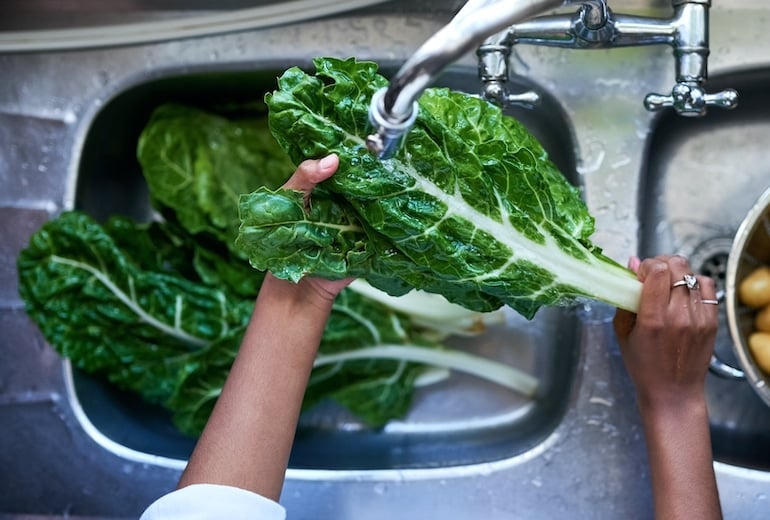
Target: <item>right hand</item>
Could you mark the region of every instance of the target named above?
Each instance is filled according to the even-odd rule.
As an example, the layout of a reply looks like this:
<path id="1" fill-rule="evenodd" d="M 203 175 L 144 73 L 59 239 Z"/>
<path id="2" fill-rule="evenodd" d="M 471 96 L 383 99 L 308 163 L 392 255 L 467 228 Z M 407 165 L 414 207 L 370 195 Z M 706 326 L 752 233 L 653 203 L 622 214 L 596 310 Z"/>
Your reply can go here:
<path id="1" fill-rule="evenodd" d="M 714 280 L 704 276 L 696 276 L 700 287 L 690 290 L 685 286 L 672 287 L 673 283 L 683 279 L 684 275 L 692 272 L 686 259 L 680 256 L 660 256 L 642 261 L 633 257 L 628 264 L 644 285 L 637 315 L 618 309 L 614 321 L 614 327 L 626 367 L 636 388 L 640 404 L 654 406 L 685 402 L 688 398 L 703 399 L 705 379 L 716 336 L 718 312 L 717 306 L 701 303 L 702 299 L 716 300 Z"/>

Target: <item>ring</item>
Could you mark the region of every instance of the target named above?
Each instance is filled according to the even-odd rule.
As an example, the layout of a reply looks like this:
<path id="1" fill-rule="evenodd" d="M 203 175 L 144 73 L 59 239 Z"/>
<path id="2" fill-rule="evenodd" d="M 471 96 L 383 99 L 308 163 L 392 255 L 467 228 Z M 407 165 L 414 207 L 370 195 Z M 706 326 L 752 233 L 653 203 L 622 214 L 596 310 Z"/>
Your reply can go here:
<path id="1" fill-rule="evenodd" d="M 716 300 L 708 299 L 703 299 L 702 298 L 701 303 L 705 304 L 714 305 L 718 305 L 720 301 Z"/>
<path id="2" fill-rule="evenodd" d="M 672 288 L 685 285 L 689 290 L 693 290 L 699 288 L 699 284 L 695 275 L 691 274 L 684 274 L 683 279 L 672 284 Z"/>

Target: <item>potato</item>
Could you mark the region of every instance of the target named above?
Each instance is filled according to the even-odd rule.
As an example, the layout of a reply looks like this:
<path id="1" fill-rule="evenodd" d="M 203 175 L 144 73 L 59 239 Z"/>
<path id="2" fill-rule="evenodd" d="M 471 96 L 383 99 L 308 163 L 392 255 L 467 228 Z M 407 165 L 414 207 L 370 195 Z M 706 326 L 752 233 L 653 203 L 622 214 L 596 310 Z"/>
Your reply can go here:
<path id="1" fill-rule="evenodd" d="M 766 332 L 754 332 L 749 337 L 749 349 L 758 367 L 765 373 L 770 374 L 770 333 Z"/>
<path id="2" fill-rule="evenodd" d="M 756 316 L 754 324 L 757 331 L 770 332 L 770 305 L 768 305 L 759 310 Z"/>
<path id="3" fill-rule="evenodd" d="M 770 267 L 764 266 L 755 269 L 745 278 L 741 282 L 738 288 L 738 295 L 741 302 L 747 306 L 754 308 L 759 308 L 770 304 Z"/>

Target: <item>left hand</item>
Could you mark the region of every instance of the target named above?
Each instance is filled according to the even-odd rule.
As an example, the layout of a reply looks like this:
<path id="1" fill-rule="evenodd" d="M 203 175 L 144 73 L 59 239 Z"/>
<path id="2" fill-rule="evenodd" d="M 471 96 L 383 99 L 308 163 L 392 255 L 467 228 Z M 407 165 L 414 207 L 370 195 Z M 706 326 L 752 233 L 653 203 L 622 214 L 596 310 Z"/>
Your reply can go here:
<path id="1" fill-rule="evenodd" d="M 305 196 L 305 203 L 309 205 L 312 192 L 316 185 L 332 176 L 336 171 L 339 165 L 339 159 L 337 155 L 331 154 L 319 160 L 306 160 L 301 163 L 293 174 L 281 188 L 303 192 Z M 316 277 L 305 277 L 296 284 L 297 289 L 305 299 L 310 295 L 314 295 L 319 298 L 321 303 L 328 303 L 333 301 L 342 289 L 351 283 L 352 277 L 340 280 L 328 280 Z"/>

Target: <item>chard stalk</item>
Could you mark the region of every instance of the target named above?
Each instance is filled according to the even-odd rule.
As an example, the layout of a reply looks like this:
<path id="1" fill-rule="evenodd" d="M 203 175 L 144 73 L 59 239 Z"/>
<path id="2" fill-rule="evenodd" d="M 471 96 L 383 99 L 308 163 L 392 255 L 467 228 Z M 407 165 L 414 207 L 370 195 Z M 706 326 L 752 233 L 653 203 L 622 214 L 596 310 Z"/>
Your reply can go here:
<path id="1" fill-rule="evenodd" d="M 386 359 L 419 363 L 466 373 L 501 385 L 528 397 L 532 397 L 538 388 L 538 380 L 533 376 L 515 368 L 496 361 L 463 352 L 428 348 L 410 345 L 381 344 L 376 346 L 358 349 L 339 353 L 318 355 L 314 363 L 314 368 L 326 365 L 364 359 Z"/>

